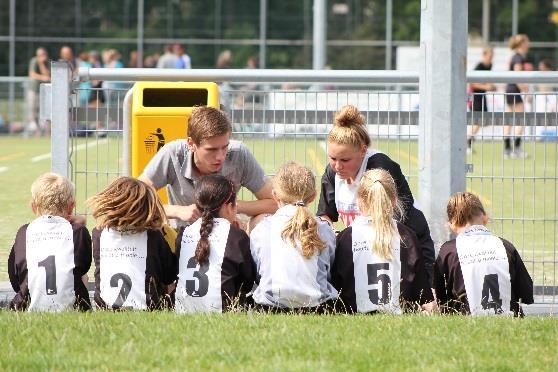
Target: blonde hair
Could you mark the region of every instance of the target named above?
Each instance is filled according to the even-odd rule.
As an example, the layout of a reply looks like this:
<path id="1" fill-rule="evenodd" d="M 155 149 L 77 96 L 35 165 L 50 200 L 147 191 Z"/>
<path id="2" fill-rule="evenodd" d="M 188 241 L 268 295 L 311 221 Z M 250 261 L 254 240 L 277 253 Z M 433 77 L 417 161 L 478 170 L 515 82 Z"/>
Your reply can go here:
<path id="1" fill-rule="evenodd" d="M 487 214 L 479 198 L 475 194 L 468 192 L 458 192 L 450 197 L 447 206 L 448 221 L 452 224 L 458 227 L 462 227 L 473 221 L 476 217 Z"/>
<path id="2" fill-rule="evenodd" d="M 372 251 L 380 257 L 387 260 L 393 259 L 391 242 L 393 238 L 399 235 L 397 230 L 393 225 L 393 219 L 402 214 L 402 210 L 399 202 L 397 198 L 397 191 L 395 182 L 389 173 L 382 169 L 373 169 L 365 172 L 359 184 L 357 191 L 357 197 L 360 213 L 370 219 L 374 228 L 374 234 L 372 238 Z"/>
<path id="3" fill-rule="evenodd" d="M 318 232 L 318 224 L 314 215 L 310 212 L 306 206 L 313 200 L 316 194 L 315 183 L 315 177 L 310 169 L 295 162 L 288 162 L 279 169 L 273 180 L 273 189 L 276 197 L 280 202 L 297 206 L 295 214 L 288 222 L 282 231 L 281 236 L 284 241 L 288 241 L 295 247 L 297 239 L 300 243 L 303 256 L 308 259 L 318 252 L 321 252 L 326 246 L 325 242 L 320 239 Z"/>
<path id="4" fill-rule="evenodd" d="M 508 45 L 510 49 L 514 50 L 521 46 L 524 43 L 529 41 L 529 39 L 527 35 L 523 34 L 518 34 L 510 37 L 508 41 Z"/>
<path id="5" fill-rule="evenodd" d="M 203 106 L 194 107 L 188 122 L 188 135 L 196 144 L 200 144 L 204 140 L 209 138 L 226 134 L 232 132 L 232 127 L 229 120 L 225 114 L 225 113 L 218 109 L 211 107 Z"/>
<path id="6" fill-rule="evenodd" d="M 350 145 L 357 148 L 361 148 L 362 146 L 369 147 L 371 142 L 370 138 L 366 129 L 364 118 L 356 107 L 351 105 L 345 105 L 341 110 L 336 113 L 334 126 L 328 134 L 328 142 L 344 145 Z"/>
<path id="7" fill-rule="evenodd" d="M 31 193 L 32 201 L 39 215 L 49 215 L 64 216 L 68 213 L 69 206 L 75 202 L 75 191 L 74 186 L 67 178 L 57 174 L 48 172 L 38 177 L 31 186 Z"/>
<path id="8" fill-rule="evenodd" d="M 87 200 L 87 204 L 92 208 L 92 215 L 97 221 L 96 227 L 99 229 L 110 228 L 118 231 L 138 233 L 149 229 L 160 230 L 166 221 L 166 216 L 162 204 L 157 195 L 155 190 L 143 182 L 137 179 L 129 177 L 119 177 L 101 192 Z"/>

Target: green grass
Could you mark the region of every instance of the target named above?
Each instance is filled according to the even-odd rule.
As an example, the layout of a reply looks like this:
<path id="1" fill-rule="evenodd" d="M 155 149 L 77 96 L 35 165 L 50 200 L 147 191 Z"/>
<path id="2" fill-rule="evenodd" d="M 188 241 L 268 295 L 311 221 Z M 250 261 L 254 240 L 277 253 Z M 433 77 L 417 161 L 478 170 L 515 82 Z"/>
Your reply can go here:
<path id="1" fill-rule="evenodd" d="M 1 370 L 197 370 L 382 370 L 553 370 L 558 362 L 558 320 L 554 318 L 502 319 L 487 318 L 424 316 L 319 316 L 240 314 L 180 316 L 167 312 L 144 313 L 111 313 L 107 312 L 87 313 L 45 314 L 0 312 L 0 366 Z"/>
<path id="2" fill-rule="evenodd" d="M 558 256 L 558 143 L 525 143 L 525 149 L 531 157 L 523 160 L 503 160 L 501 141 L 485 141 L 476 143 L 476 153 L 466 161 L 474 165 L 474 172 L 468 174 L 467 188 L 479 194 L 492 219 L 490 227 L 496 233 L 513 242 L 519 250 L 536 284 L 557 285 L 558 279 L 556 263 Z M 7 255 L 18 227 L 34 218 L 28 206 L 30 185 L 38 175 L 50 169 L 50 158 L 33 163 L 29 160 L 34 156 L 50 152 L 50 141 L 46 139 L 23 139 L 19 137 L 0 137 L 0 167 L 9 167 L 7 171 L 0 173 L 0 201 L 4 211 L 0 218 L 0 280 L 7 280 L 6 267 Z M 77 188 L 78 212 L 85 212 L 84 200 L 108 184 L 122 168 L 121 160 L 122 142 L 115 138 L 104 139 L 90 138 L 86 141 L 81 138 L 76 140 L 72 160 L 72 169 L 82 173 L 74 173 L 73 178 Z M 294 159 L 310 166 L 318 177 L 322 174 L 327 161 L 322 138 L 288 139 L 258 139 L 236 136 L 242 139 L 253 152 L 267 174 L 271 174 L 286 161 Z M 403 172 L 408 177 L 413 194 L 417 197 L 418 150 L 416 141 L 402 139 L 401 141 L 375 140 L 373 146 L 387 154 L 401 165 Z M 241 198 L 250 198 L 250 193 L 242 193 Z M 89 228 L 95 222 L 89 219 Z M 444 206 L 447 200 L 440 200 Z"/>

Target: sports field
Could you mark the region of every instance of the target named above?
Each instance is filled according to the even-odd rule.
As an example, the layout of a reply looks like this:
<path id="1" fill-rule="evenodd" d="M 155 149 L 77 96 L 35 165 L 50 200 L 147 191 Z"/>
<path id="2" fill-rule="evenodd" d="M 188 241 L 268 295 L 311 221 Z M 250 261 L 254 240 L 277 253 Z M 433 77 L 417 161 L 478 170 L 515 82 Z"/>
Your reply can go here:
<path id="1" fill-rule="evenodd" d="M 480 195 L 492 219 L 491 227 L 496 233 L 513 242 L 519 250 L 536 284 L 557 285 L 558 274 L 555 264 L 558 259 L 558 152 L 556 143 L 530 142 L 524 146 L 530 157 L 526 159 L 503 160 L 501 141 L 477 143 L 475 154 L 466 161 L 475 165 L 473 172 L 468 174 L 468 188 Z M 29 207 L 30 185 L 38 175 L 50 169 L 50 140 L 43 138 L 23 139 L 19 137 L 0 137 L 0 203 L 3 207 L 0 217 L 0 280 L 7 280 L 6 261 L 17 228 L 33 218 Z M 78 199 L 78 212 L 85 211 L 83 201 L 110 182 L 121 169 L 121 141 L 114 138 L 78 139 L 75 144 L 72 160 L 73 169 L 79 172 L 75 177 Z M 312 167 L 317 175 L 321 175 L 327 162 L 323 138 L 308 137 L 294 139 L 252 138 L 244 137 L 243 141 L 253 152 L 268 174 L 273 174 L 274 170 L 286 161 L 295 159 Z M 401 165 L 403 171 L 408 177 L 413 193 L 417 195 L 418 152 L 416 141 L 404 140 L 396 141 L 378 140 L 373 146 L 386 153 Z M 94 221 L 90 219 L 87 224 L 91 227 Z M 444 206 L 447 200 L 440 200 Z"/>
<path id="2" fill-rule="evenodd" d="M 144 313 L 136 312 L 114 313 L 110 312 L 49 314 L 0 312 L 0 366 L 1 370 L 284 370 L 292 371 L 303 370 L 337 371 L 342 370 L 522 370 L 553 371 L 558 363 L 558 323 L 555 318 L 528 318 L 522 319 L 454 317 L 410 315 L 401 317 L 385 316 L 321 316 L 242 314 L 180 316 L 166 312 Z"/>

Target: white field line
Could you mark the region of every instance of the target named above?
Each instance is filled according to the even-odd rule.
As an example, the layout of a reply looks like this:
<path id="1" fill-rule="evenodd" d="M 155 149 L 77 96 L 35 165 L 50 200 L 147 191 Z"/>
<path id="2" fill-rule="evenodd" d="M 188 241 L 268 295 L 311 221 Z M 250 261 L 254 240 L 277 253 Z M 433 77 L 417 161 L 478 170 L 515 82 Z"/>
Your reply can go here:
<path id="1" fill-rule="evenodd" d="M 77 151 L 82 150 L 86 148 L 96 146 L 100 144 L 105 144 L 109 141 L 106 139 L 102 139 L 104 140 L 90 142 L 83 144 L 77 145 L 74 149 L 74 151 Z M 51 158 L 51 153 L 46 153 L 31 158 L 31 162 L 37 162 Z"/>
<path id="2" fill-rule="evenodd" d="M 0 166 L 0 173 L 6 172 L 9 168 L 4 166 Z"/>

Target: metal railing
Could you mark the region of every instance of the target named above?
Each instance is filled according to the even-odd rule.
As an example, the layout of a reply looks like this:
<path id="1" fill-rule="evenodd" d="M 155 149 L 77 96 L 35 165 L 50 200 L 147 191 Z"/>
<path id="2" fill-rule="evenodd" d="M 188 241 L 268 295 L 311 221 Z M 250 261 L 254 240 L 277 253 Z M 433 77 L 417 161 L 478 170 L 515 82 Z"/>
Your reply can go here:
<path id="1" fill-rule="evenodd" d="M 327 163 L 327 145 L 325 137 L 334 119 L 334 112 L 347 103 L 356 105 L 364 115 L 374 146 L 400 164 L 416 197 L 420 168 L 429 166 L 419 162 L 420 125 L 416 74 L 393 71 L 304 71 L 194 70 L 190 71 L 126 69 L 113 70 L 90 69 L 79 71 L 78 76 L 83 82 L 90 79 L 111 81 L 162 80 L 217 81 L 221 83 L 221 101 L 233 124 L 233 138 L 242 140 L 252 151 L 268 175 L 272 174 L 285 161 L 294 159 L 311 167 L 319 178 Z M 527 109 L 523 113 L 513 108 L 506 113 L 506 93 L 490 92 L 485 96 L 489 111 L 468 111 L 467 124 L 481 124 L 462 169 L 466 173 L 467 189 L 479 194 L 491 218 L 490 228 L 497 234 L 513 242 L 520 252 L 535 283 L 536 292 L 543 301 L 556 302 L 558 239 L 558 144 L 556 140 L 557 110 L 552 108 L 558 96 L 553 92 L 523 94 Z M 75 82 L 71 87 L 68 70 L 53 68 L 53 81 L 51 89 L 52 109 L 41 109 L 53 124 L 53 170 L 69 175 L 76 185 L 79 212 L 85 212 L 83 201 L 101 189 L 117 176 L 127 173 L 127 120 L 129 112 L 126 88 L 81 89 Z M 468 82 L 540 84 L 558 84 L 558 73 L 525 72 L 521 73 L 495 73 L 473 72 L 468 75 Z M 515 146 L 515 135 L 504 136 L 504 128 L 509 125 L 512 133 L 521 127 L 522 150 L 529 155 L 507 159 L 502 139 L 509 138 Z M 79 99 L 85 89 L 92 96 L 111 95 L 114 99 L 86 101 Z M 41 102 L 47 105 L 51 102 L 48 96 Z M 435 200 L 445 206 L 447 200 Z"/>

